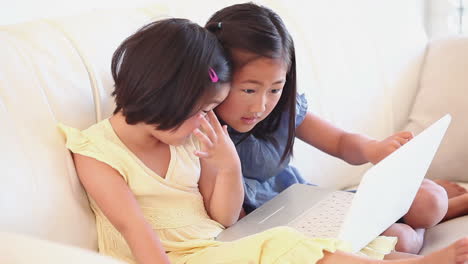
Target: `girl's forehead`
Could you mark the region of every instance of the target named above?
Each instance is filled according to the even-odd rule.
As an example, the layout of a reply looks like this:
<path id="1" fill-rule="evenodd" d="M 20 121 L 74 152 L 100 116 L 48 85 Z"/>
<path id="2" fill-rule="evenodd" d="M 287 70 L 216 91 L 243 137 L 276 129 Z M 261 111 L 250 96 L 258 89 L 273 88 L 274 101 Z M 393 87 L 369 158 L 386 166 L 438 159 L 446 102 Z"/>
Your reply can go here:
<path id="1" fill-rule="evenodd" d="M 273 63 L 278 63 L 282 64 L 286 67 L 288 67 L 288 62 L 287 64 L 288 59 L 281 55 L 277 54 L 275 55 L 271 54 L 271 56 L 263 54 L 252 52 L 247 50 L 232 48 L 234 49 L 230 49 L 230 51 L 234 65 L 234 68 L 242 68 L 247 65 L 257 61 L 259 60 L 263 60 L 270 61 Z"/>
<path id="2" fill-rule="evenodd" d="M 239 81 L 245 79 L 252 79 L 256 80 L 261 79 L 276 79 L 284 79 L 287 73 L 287 65 L 281 60 L 262 57 L 248 63 L 242 67 L 237 69 L 234 71 L 233 80 L 234 82 Z"/>
<path id="3" fill-rule="evenodd" d="M 263 68 L 269 68 L 286 71 L 287 67 L 286 63 L 283 60 L 274 58 L 263 57 L 259 57 L 247 63 L 242 67 L 238 69 L 241 71 L 244 70 L 257 70 Z"/>

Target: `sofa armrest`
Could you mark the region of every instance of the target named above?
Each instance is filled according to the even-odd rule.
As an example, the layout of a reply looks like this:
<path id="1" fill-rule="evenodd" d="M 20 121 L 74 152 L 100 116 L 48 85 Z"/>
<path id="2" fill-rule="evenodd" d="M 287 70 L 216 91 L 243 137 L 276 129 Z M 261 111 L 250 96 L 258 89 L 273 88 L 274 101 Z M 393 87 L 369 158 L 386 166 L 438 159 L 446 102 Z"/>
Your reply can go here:
<path id="1" fill-rule="evenodd" d="M 104 256 L 92 251 L 48 241 L 16 234 L 6 233 L 0 233 L 0 263 L 19 264 L 41 263 L 56 264 L 61 264 L 65 263 L 70 264 L 122 264 L 124 263 L 112 258 Z"/>

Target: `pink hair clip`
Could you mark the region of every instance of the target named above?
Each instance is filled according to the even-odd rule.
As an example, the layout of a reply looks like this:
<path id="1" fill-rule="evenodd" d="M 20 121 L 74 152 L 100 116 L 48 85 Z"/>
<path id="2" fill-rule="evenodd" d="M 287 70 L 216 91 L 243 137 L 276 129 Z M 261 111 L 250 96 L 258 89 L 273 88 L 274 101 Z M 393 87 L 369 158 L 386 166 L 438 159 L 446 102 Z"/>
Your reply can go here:
<path id="1" fill-rule="evenodd" d="M 216 73 L 213 69 L 213 68 L 210 67 L 209 70 L 209 75 L 212 82 L 214 83 L 218 82 L 219 79 Z"/>

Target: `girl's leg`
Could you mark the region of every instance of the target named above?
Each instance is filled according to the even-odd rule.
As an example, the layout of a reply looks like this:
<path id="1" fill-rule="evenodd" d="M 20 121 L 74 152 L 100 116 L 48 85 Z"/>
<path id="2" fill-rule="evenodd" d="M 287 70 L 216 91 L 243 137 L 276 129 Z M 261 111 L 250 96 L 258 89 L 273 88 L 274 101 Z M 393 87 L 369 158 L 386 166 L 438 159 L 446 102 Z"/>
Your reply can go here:
<path id="1" fill-rule="evenodd" d="M 435 179 L 433 181 L 443 187 L 446 191 L 448 195 L 449 200 L 450 199 L 457 196 L 464 194 L 468 192 L 465 188 L 458 184 L 454 182 L 446 180 L 440 179 Z"/>
<path id="2" fill-rule="evenodd" d="M 326 251 L 325 256 L 316 264 L 463 264 L 468 263 L 468 237 L 461 239 L 449 246 L 443 249 L 426 256 L 413 257 L 397 260 L 375 260 L 341 252 L 330 253 Z"/>
<path id="3" fill-rule="evenodd" d="M 405 259 L 416 258 L 420 258 L 423 256 L 413 254 L 400 252 L 394 251 L 386 255 L 384 259 L 387 260 L 393 260 L 400 259 L 398 260 Z"/>
<path id="4" fill-rule="evenodd" d="M 457 196 L 453 198 L 449 199 L 448 210 L 446 215 L 443 220 L 444 221 L 449 220 L 453 218 L 461 216 L 468 215 L 468 193 L 464 193 L 464 194 Z"/>
<path id="5" fill-rule="evenodd" d="M 447 213 L 448 207 L 448 199 L 447 192 L 439 185 L 430 180 L 425 179 L 422 184 L 407 214 L 403 218 L 406 224 L 415 229 L 422 228 L 428 228 L 432 227 L 441 221 Z"/>
<path id="6" fill-rule="evenodd" d="M 376 261 L 368 258 L 356 256 L 356 255 L 351 254 L 339 251 L 332 253 L 325 251 L 324 252 L 324 257 L 316 263 L 319 264 L 368 264 L 379 263 L 383 263 L 383 261 Z"/>
<path id="7" fill-rule="evenodd" d="M 324 257 L 315 264 L 382 264 L 386 263 L 391 264 L 395 263 L 396 264 L 436 264 L 434 263 L 427 262 L 429 263 L 420 262 L 425 257 L 403 253 L 391 253 L 389 258 L 386 257 L 385 260 L 376 260 L 365 257 L 361 257 L 356 255 L 339 251 L 333 253 L 325 252 Z M 445 262 L 437 263 L 438 264 L 445 264 Z M 453 262 L 446 262 L 451 264 Z"/>
<path id="8" fill-rule="evenodd" d="M 395 247 L 395 251 L 414 254 L 418 254 L 422 247 L 423 243 L 424 233 L 425 229 L 414 229 L 406 224 L 400 223 L 396 223 L 386 230 L 382 235 L 387 236 L 393 236 L 398 238 L 398 241 Z"/>

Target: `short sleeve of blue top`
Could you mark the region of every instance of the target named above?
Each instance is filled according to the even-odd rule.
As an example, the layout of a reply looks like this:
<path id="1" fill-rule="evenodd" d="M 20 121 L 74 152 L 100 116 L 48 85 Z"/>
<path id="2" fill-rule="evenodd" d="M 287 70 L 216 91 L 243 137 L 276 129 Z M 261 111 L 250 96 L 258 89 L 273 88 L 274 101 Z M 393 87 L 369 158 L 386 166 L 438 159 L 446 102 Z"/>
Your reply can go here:
<path id="1" fill-rule="evenodd" d="M 248 214 L 249 213 L 278 194 L 291 185 L 297 183 L 307 183 L 301 176 L 296 168 L 290 165 L 289 166 L 290 158 L 289 156 L 280 166 L 279 163 L 287 142 L 288 126 L 288 118 L 289 112 L 284 112 L 278 129 L 273 135 L 277 141 L 277 145 L 270 142 L 250 135 L 235 146 L 240 158 L 244 180 L 245 193 L 244 208 Z M 301 124 L 304 119 L 307 112 L 307 101 L 304 94 L 297 97 L 296 104 L 296 127 Z M 244 134 L 230 131 L 230 138 L 236 143 L 246 136 Z"/>

